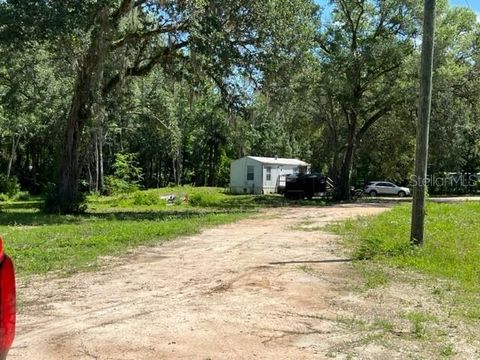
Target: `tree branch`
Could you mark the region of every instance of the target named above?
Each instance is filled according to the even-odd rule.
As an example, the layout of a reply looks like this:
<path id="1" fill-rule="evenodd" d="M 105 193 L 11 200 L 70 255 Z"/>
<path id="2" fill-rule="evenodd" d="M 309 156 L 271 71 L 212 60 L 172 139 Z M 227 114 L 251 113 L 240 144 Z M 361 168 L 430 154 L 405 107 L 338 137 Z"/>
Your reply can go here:
<path id="1" fill-rule="evenodd" d="M 188 29 L 187 23 L 181 23 L 177 24 L 172 24 L 165 26 L 152 30 L 144 32 L 138 32 L 126 34 L 123 38 L 113 42 L 110 49 L 117 49 L 123 46 L 128 43 L 135 42 L 147 39 L 160 34 L 170 33 L 178 31 L 183 31 Z"/>
<path id="2" fill-rule="evenodd" d="M 382 117 L 392 110 L 391 106 L 385 106 L 372 115 L 364 124 L 358 132 L 355 137 L 357 142 L 360 141 L 365 134 L 372 125 Z"/>
<path id="3" fill-rule="evenodd" d="M 374 75 L 370 78 L 365 81 L 361 86 L 362 92 L 366 91 L 368 87 L 368 85 L 378 79 L 382 76 L 394 70 L 399 68 L 401 65 L 401 63 L 398 63 L 386 68 Z M 375 69 L 380 71 L 380 68 Z M 373 73 L 375 72 L 374 70 Z"/>
<path id="4" fill-rule="evenodd" d="M 149 59 L 145 60 L 148 62 L 140 61 L 134 66 L 127 68 L 124 74 L 119 73 L 114 76 L 107 82 L 103 89 L 103 94 L 106 95 L 115 88 L 117 84 L 121 81 L 123 77 L 130 76 L 140 76 L 148 74 L 156 65 L 160 63 L 169 56 L 173 56 L 175 51 L 187 46 L 188 41 L 184 41 L 161 48 L 156 54 Z"/>
<path id="5" fill-rule="evenodd" d="M 136 1 L 134 0 L 122 0 L 121 4 L 120 5 L 117 10 L 112 13 L 111 18 L 111 23 L 112 27 L 117 27 L 118 23 L 120 22 L 121 18 L 133 9 L 136 5 Z"/>

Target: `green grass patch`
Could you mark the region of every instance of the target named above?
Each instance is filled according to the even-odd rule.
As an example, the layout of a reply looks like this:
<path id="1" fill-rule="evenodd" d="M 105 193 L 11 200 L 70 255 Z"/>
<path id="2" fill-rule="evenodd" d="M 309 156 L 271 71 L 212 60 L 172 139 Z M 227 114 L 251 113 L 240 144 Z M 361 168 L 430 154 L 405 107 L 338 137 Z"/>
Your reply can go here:
<path id="1" fill-rule="evenodd" d="M 356 317 L 338 315 L 336 318 L 336 322 L 345 326 L 350 329 L 354 329 L 359 330 L 365 329 L 367 325 L 366 321 L 360 318 Z"/>
<path id="2" fill-rule="evenodd" d="M 427 332 L 427 327 L 429 322 L 437 320 L 430 315 L 420 312 L 409 312 L 405 317 L 410 321 L 411 325 L 411 332 L 414 337 L 418 339 L 426 338 Z"/>
<path id="3" fill-rule="evenodd" d="M 167 216 L 151 214 L 145 217 L 130 218 L 113 216 L 101 217 L 92 216 L 87 219 L 76 219 L 70 223 L 62 224 L 49 224 L 33 226 L 16 225 L 7 227 L 1 226 L 0 231 L 4 234 L 6 245 L 6 251 L 11 255 L 15 262 L 17 270 L 20 274 L 35 274 L 53 271 L 71 272 L 96 265 L 98 257 L 105 255 L 121 255 L 125 250 L 135 246 L 158 244 L 178 236 L 194 234 L 206 227 L 234 221 L 239 219 L 246 213 L 198 213 L 180 213 Z"/>
<path id="4" fill-rule="evenodd" d="M 447 203 L 446 204 L 428 203 L 427 208 L 425 244 L 421 248 L 412 248 L 409 241 L 411 208 L 409 204 L 399 205 L 392 210 L 375 217 L 369 217 L 356 220 L 351 220 L 329 227 L 344 236 L 346 248 L 351 249 L 354 259 L 361 260 L 372 263 L 376 262 L 396 267 L 418 270 L 426 274 L 449 280 L 458 291 L 456 295 L 456 302 L 465 304 L 472 301 L 472 296 L 477 296 L 480 290 L 480 202 Z M 375 282 L 384 282 L 385 276 L 371 273 L 369 277 Z M 480 318 L 480 312 L 470 306 L 467 316 Z M 435 290 L 439 295 L 444 291 L 440 289 Z"/>
<path id="5" fill-rule="evenodd" d="M 373 327 L 375 329 L 380 329 L 385 332 L 393 332 L 395 327 L 395 325 L 390 321 L 386 319 L 381 318 L 377 318 L 374 320 Z"/>
<path id="6" fill-rule="evenodd" d="M 232 195 L 228 193 L 226 189 L 207 187 L 203 187 L 181 186 L 182 187 L 173 187 L 138 191 L 105 197 L 96 195 L 92 195 L 88 197 L 88 208 L 90 212 L 103 211 L 107 209 L 114 211 L 121 211 L 118 209 L 125 209 L 134 208 L 138 209 L 143 208 L 147 210 L 150 208 L 156 208 L 160 205 L 166 205 L 162 196 L 171 195 L 175 195 L 176 199 L 173 205 L 177 208 L 187 207 L 199 209 L 200 208 L 214 208 L 227 210 L 248 209 L 256 209 L 268 207 L 303 206 L 325 206 L 327 201 L 322 199 L 306 200 L 289 200 L 280 195 Z"/>
<path id="7" fill-rule="evenodd" d="M 363 261 L 355 262 L 355 268 L 360 274 L 364 280 L 364 284 L 366 289 L 372 289 L 384 286 L 388 284 L 390 280 L 389 276 L 380 266 Z"/>
<path id="8" fill-rule="evenodd" d="M 451 344 L 446 344 L 440 351 L 440 355 L 445 358 L 448 358 L 454 355 L 455 353 L 454 346 Z"/>
<path id="9" fill-rule="evenodd" d="M 97 267 L 101 256 L 124 254 L 127 250 L 140 245 L 156 245 L 179 236 L 194 234 L 204 228 L 234 221 L 245 217 L 261 208 L 293 205 L 301 206 L 324 205 L 321 201 L 307 202 L 288 201 L 277 195 L 254 196 L 250 195 L 230 196 L 224 189 L 214 188 L 184 186 L 133 192 L 106 197 L 93 194 L 87 197 L 87 213 L 80 215 L 63 215 L 45 214 L 40 211 L 42 199 L 36 198 L 20 201 L 11 199 L 0 204 L 0 234 L 4 237 L 6 251 L 14 258 L 18 275 L 40 274 L 52 271 L 68 273 Z M 175 201 L 169 203 L 164 196 L 175 194 Z"/>
<path id="10" fill-rule="evenodd" d="M 88 201 L 89 211 L 81 216 L 44 214 L 39 211 L 42 203 L 41 198 L 28 201 L 12 201 L 2 204 L 0 215 L 0 233 L 4 237 L 6 251 L 14 260 L 17 272 L 20 276 L 34 274 L 39 274 L 55 271 L 65 274 L 97 267 L 102 256 L 121 255 L 130 249 L 140 245 L 156 245 L 179 236 L 195 234 L 204 228 L 235 221 L 251 214 L 256 209 L 230 206 L 206 207 L 189 204 L 187 193 L 179 195 L 187 200 L 168 205 L 166 200 L 161 198 L 164 194 L 184 192 L 183 188 L 148 191 L 137 191 L 133 193 L 109 197 L 90 196 Z M 190 191 L 214 193 L 219 197 L 227 196 L 219 189 L 196 189 Z"/>

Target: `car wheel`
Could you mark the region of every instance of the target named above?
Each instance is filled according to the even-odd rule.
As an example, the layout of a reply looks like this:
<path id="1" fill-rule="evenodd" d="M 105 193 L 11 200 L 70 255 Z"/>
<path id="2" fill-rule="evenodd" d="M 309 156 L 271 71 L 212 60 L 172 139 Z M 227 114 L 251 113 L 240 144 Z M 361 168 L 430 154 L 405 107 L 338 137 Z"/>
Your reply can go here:
<path id="1" fill-rule="evenodd" d="M 407 196 L 406 195 L 405 191 L 399 191 L 398 194 L 398 196 L 403 198 L 403 197 Z"/>
<path id="2" fill-rule="evenodd" d="M 372 189 L 369 193 L 370 196 L 375 197 L 378 195 L 377 191 L 373 190 Z"/>

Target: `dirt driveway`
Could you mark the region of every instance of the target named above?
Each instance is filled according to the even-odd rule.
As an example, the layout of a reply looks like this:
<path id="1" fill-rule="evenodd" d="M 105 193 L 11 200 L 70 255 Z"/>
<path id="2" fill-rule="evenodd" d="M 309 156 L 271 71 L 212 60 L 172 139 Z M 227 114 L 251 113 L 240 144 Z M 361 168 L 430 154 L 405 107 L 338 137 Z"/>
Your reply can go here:
<path id="1" fill-rule="evenodd" d="M 321 230 L 323 225 L 342 219 L 379 213 L 388 209 L 386 204 L 357 204 L 315 208 L 290 208 L 268 210 L 253 218 L 207 230 L 198 235 L 179 239 L 158 247 L 138 249 L 121 264 L 111 264 L 97 272 L 80 273 L 68 278 L 29 281 L 18 286 L 23 309 L 19 316 L 17 337 L 10 354 L 10 359 L 241 359 L 305 359 L 330 357 L 347 358 L 353 354 L 360 358 L 403 358 L 402 352 L 359 341 L 353 329 L 355 316 L 361 307 L 375 308 L 376 299 L 367 304 L 350 291 L 357 279 L 349 261 L 338 256 L 338 238 Z"/>

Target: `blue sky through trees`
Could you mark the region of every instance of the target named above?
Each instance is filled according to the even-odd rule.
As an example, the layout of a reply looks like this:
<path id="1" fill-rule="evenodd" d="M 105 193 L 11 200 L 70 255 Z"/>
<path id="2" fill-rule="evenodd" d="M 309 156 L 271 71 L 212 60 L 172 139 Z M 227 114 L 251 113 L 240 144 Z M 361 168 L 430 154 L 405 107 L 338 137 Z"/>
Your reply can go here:
<path id="1" fill-rule="evenodd" d="M 454 6 L 460 6 L 467 7 L 471 9 L 477 13 L 477 18 L 480 22 L 480 0 L 449 0 L 450 4 Z M 314 1 L 323 7 L 327 6 L 325 13 L 323 14 L 324 18 L 328 18 L 328 12 L 329 14 L 328 5 L 329 1 L 327 0 L 316 0 Z"/>
<path id="2" fill-rule="evenodd" d="M 463 6 L 471 8 L 474 11 L 478 14 L 480 14 L 480 2 L 477 0 L 450 0 L 450 4 L 454 5 L 455 6 Z"/>

